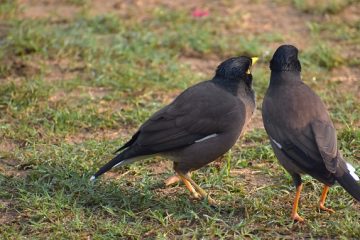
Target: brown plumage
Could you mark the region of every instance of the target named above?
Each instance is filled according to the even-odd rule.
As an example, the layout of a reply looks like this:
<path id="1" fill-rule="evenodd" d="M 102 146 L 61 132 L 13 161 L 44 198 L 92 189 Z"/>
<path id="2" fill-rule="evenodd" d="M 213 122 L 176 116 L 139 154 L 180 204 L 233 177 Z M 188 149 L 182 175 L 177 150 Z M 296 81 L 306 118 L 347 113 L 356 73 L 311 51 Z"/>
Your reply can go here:
<path id="1" fill-rule="evenodd" d="M 277 49 L 270 63 L 271 73 L 270 84 L 265 96 L 262 107 L 263 120 L 266 131 L 269 136 L 272 147 L 278 160 L 291 175 L 297 188 L 297 196 L 293 207 L 292 218 L 299 221 L 304 221 L 297 213 L 297 205 L 302 187 L 301 178 L 301 174 L 308 174 L 325 184 L 324 190 L 320 202 L 320 208 L 331 212 L 332 210 L 325 207 L 324 204 L 329 185 L 330 187 L 337 181 L 356 199 L 360 202 L 360 185 L 356 182 L 358 178 L 353 167 L 342 158 L 337 146 L 336 131 L 327 111 L 325 106 L 321 100 L 309 87 L 302 82 L 300 74 L 301 70 L 301 66 L 298 58 L 298 51 L 294 46 L 288 45 L 283 45 Z"/>
<path id="2" fill-rule="evenodd" d="M 194 196 L 206 197 L 206 193 L 191 179 L 188 173 L 198 169 L 215 160 L 226 152 L 233 146 L 252 115 L 255 107 L 255 97 L 252 88 L 252 76 L 249 70 L 252 64 L 252 59 L 245 57 L 239 57 L 229 59 L 220 64 L 213 79 L 209 81 L 202 82 L 189 88 L 179 95 L 172 103 L 155 113 L 145 122 L 128 142 L 117 151 L 121 152 L 112 160 L 101 168 L 92 178 L 93 180 L 116 165 L 123 165 L 157 154 L 165 156 L 174 161 L 174 170 Z"/>

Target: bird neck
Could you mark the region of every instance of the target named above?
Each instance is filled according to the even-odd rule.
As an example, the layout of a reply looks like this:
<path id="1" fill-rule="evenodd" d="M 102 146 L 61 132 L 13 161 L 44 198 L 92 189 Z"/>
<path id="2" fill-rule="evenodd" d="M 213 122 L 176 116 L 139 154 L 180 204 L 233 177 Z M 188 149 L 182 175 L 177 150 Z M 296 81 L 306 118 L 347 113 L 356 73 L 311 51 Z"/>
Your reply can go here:
<path id="1" fill-rule="evenodd" d="M 234 81 L 218 78 L 220 77 L 214 77 L 212 81 L 214 84 L 235 96 L 236 97 L 245 105 L 246 109 L 246 116 L 247 122 L 253 114 L 256 104 L 255 93 L 253 89 L 252 88 L 252 78 L 247 79 L 247 81 L 242 80 L 240 81 Z"/>
<path id="2" fill-rule="evenodd" d="M 276 86 L 282 84 L 291 82 L 296 81 L 302 81 L 301 78 L 301 72 L 299 71 L 271 71 L 270 84 L 270 86 Z"/>
<path id="3" fill-rule="evenodd" d="M 237 95 L 237 91 L 239 87 L 239 81 L 233 81 L 219 77 L 215 76 L 212 80 L 214 83 L 216 85 L 230 93 L 235 96 Z"/>
<path id="4" fill-rule="evenodd" d="M 214 77 L 211 81 L 215 83 L 214 84 L 225 90 L 235 96 L 237 96 L 241 95 L 246 96 L 250 94 L 254 94 L 254 92 L 251 85 L 251 79 L 247 80 L 248 81 L 240 80 L 232 80 L 226 79 L 219 77 Z"/>

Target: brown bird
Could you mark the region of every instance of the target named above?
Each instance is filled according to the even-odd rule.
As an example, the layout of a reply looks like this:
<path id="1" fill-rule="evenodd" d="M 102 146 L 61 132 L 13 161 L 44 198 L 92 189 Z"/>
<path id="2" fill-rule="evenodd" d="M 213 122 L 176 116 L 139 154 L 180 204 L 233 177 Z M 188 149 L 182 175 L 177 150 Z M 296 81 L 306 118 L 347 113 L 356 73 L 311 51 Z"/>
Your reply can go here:
<path id="1" fill-rule="evenodd" d="M 300 194 L 302 187 L 301 174 L 308 174 L 324 184 L 324 186 L 320 200 L 320 209 L 331 212 L 335 211 L 324 206 L 328 190 L 336 181 L 351 195 L 360 202 L 360 185 L 356 182 L 360 179 L 355 173 L 355 169 L 348 163 L 343 158 L 337 147 L 336 131 L 327 111 L 325 106 L 321 100 L 308 86 L 303 83 L 300 75 L 301 69 L 301 65 L 298 59 L 298 49 L 290 45 L 283 45 L 276 50 L 270 63 L 271 75 L 270 80 L 270 84 L 265 96 L 262 107 L 262 115 L 265 128 L 276 156 L 284 168 L 289 172 L 293 179 L 296 189 L 296 195 L 291 215 L 294 220 L 302 222 L 304 220 L 297 213 Z"/>
<path id="2" fill-rule="evenodd" d="M 117 150 L 119 154 L 92 176 L 90 180 L 94 180 L 99 176 L 114 167 L 125 165 L 156 154 L 167 157 L 174 162 L 174 167 L 177 177 L 171 177 L 166 182 L 167 186 L 181 179 L 187 188 L 195 197 L 208 198 L 209 203 L 216 204 L 205 191 L 192 180 L 189 173 L 202 167 L 215 160 L 227 152 L 235 143 L 254 112 L 255 106 L 255 96 L 252 86 L 252 79 L 251 68 L 257 59 L 242 56 L 228 59 L 219 65 L 212 80 L 202 82 L 191 87 L 183 92 L 171 103 L 154 114 L 144 123 L 140 127 L 130 140 Z"/>

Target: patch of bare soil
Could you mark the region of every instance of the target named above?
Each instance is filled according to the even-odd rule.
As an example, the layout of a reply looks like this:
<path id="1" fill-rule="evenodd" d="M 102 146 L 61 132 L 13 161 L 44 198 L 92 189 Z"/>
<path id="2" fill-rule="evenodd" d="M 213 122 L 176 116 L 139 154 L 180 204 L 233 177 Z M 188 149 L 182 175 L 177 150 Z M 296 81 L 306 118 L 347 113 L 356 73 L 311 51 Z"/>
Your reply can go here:
<path id="1" fill-rule="evenodd" d="M 10 200 L 6 200 L 0 199 L 0 225 L 7 224 L 11 223 L 16 221 L 18 216 L 19 216 L 19 213 L 12 208 L 12 204 Z"/>
<path id="2" fill-rule="evenodd" d="M 29 172 L 29 166 L 27 166 L 21 165 L 19 161 L 11 158 L 3 157 L 0 154 L 0 173 L 6 176 L 11 177 L 18 177 L 23 178 L 27 176 Z"/>
<path id="3" fill-rule="evenodd" d="M 40 71 L 39 67 L 35 64 L 29 61 L 25 61 L 18 59 L 13 59 L 9 65 L 10 70 L 13 75 L 21 77 L 30 77 L 40 73 Z"/>
<path id="4" fill-rule="evenodd" d="M 6 37 L 8 32 L 11 27 L 11 26 L 5 23 L 0 22 L 0 42 Z"/>
<path id="5" fill-rule="evenodd" d="M 18 3 L 23 11 L 21 12 L 20 16 L 24 18 L 36 19 L 40 19 L 45 18 L 54 21 L 70 19 L 72 18 L 81 11 L 81 7 L 67 3 L 67 0 L 58 0 L 60 1 L 54 0 L 18 0 Z"/>
<path id="6" fill-rule="evenodd" d="M 345 66 L 341 66 L 343 67 L 336 68 L 332 70 L 331 75 L 331 81 L 340 82 L 341 86 L 339 90 L 346 92 L 352 92 L 356 93 L 358 97 L 357 99 L 360 101 L 360 83 L 359 85 L 360 77 L 360 69 L 356 68 L 350 68 Z"/>
<path id="7" fill-rule="evenodd" d="M 344 94 L 349 93 L 354 93 L 356 97 L 355 100 L 354 105 L 360 105 L 360 69 L 354 67 L 350 68 L 346 66 L 341 66 L 343 67 L 336 68 L 332 70 L 330 80 L 335 82 L 339 82 L 340 83 L 338 89 L 337 87 L 337 91 L 343 92 Z M 354 127 L 359 127 L 360 125 L 360 121 L 358 121 L 353 123 Z M 343 125 L 341 124 L 336 124 L 339 128 Z"/>
<path id="8" fill-rule="evenodd" d="M 14 55 L 2 60 L 1 64 L 6 67 L 6 76 L 0 76 L 0 78 L 16 80 L 16 79 L 27 78 L 35 76 L 39 74 L 44 74 L 44 79 L 49 82 L 58 81 L 64 81 L 71 80 L 84 73 L 84 69 L 86 68 L 85 64 L 79 61 L 67 59 L 46 60 L 39 56 L 35 55 L 32 56 L 31 60 L 25 60 L 18 57 Z"/>
<path id="9" fill-rule="evenodd" d="M 239 34 L 239 38 L 243 34 L 251 33 L 253 34 L 274 33 L 272 32 L 280 33 L 285 43 L 294 44 L 300 48 L 303 48 L 307 46 L 309 37 L 309 31 L 305 23 L 314 17 L 309 16 L 297 11 L 287 4 L 282 5 L 278 4 L 273 1 L 263 1 L 255 4 L 254 1 L 245 1 L 242 3 L 235 3 L 231 6 L 228 6 L 224 11 L 230 16 L 241 12 L 241 18 L 235 23 L 238 25 L 228 30 Z M 271 47 L 275 49 L 278 45 L 278 43 L 273 43 Z"/>
<path id="10" fill-rule="evenodd" d="M 204 59 L 192 57 L 191 57 L 184 56 L 180 57 L 179 61 L 186 65 L 190 68 L 192 72 L 200 72 L 210 79 L 214 74 L 215 72 L 216 67 L 218 66 L 221 60 L 216 58 L 210 59 L 206 59 L 206 61 L 204 61 Z"/>
<path id="11" fill-rule="evenodd" d="M 253 194 L 257 191 L 261 189 L 265 186 L 268 186 L 269 183 L 274 181 L 269 175 L 262 172 L 262 171 L 251 169 L 253 168 L 244 168 L 240 169 L 234 169 L 230 170 L 230 174 L 231 176 L 239 178 L 239 182 L 242 182 L 248 192 L 248 194 Z"/>
<path id="12" fill-rule="evenodd" d="M 263 124 L 262 117 L 261 109 L 257 108 L 256 108 L 253 116 L 251 120 L 246 128 L 246 131 L 249 131 L 255 129 L 263 128 Z"/>
<path id="13" fill-rule="evenodd" d="M 114 140 L 119 138 L 128 139 L 130 135 L 129 134 L 127 130 L 123 130 L 119 129 L 120 130 L 104 130 L 93 132 L 80 132 L 74 135 L 70 135 L 65 138 L 66 142 L 74 144 L 78 144 L 83 142 L 87 140 L 97 140 L 101 141 L 110 140 Z"/>
<path id="14" fill-rule="evenodd" d="M 53 81 L 65 81 L 73 79 L 79 75 L 83 73 L 84 69 L 86 68 L 85 63 L 81 62 L 82 61 L 72 60 L 63 58 L 61 59 L 56 59 L 44 60 L 40 59 L 39 58 L 38 63 L 44 66 L 45 66 L 45 74 L 44 79 L 50 82 Z"/>
<path id="15" fill-rule="evenodd" d="M 345 23 L 352 25 L 350 24 L 358 23 L 360 20 L 360 2 L 354 2 L 354 3 L 348 6 L 343 10 L 342 10 L 340 14 L 338 14 L 330 16 L 329 17 L 333 18 L 337 18 L 342 21 L 347 22 Z"/>
<path id="16" fill-rule="evenodd" d="M 35 64 L 29 61 L 27 61 L 21 60 L 15 57 L 11 57 L 6 59 L 0 60 L 0 64 L 5 67 L 6 70 L 4 72 L 7 74 L 0 74 L 0 80 L 5 80 L 10 79 L 14 81 L 15 80 L 21 79 L 25 77 L 30 77 L 36 75 L 40 73 L 40 68 Z"/>
<path id="17" fill-rule="evenodd" d="M 169 160 L 166 160 L 162 158 L 157 158 L 147 165 L 147 167 L 152 174 L 154 175 L 158 175 L 170 172 L 173 172 L 173 162 Z M 160 179 L 164 181 L 166 179 Z"/>
<path id="18" fill-rule="evenodd" d="M 13 141 L 6 139 L 2 138 L 4 139 L 1 139 L 0 144 L 0 152 L 13 152 L 17 146 L 17 144 Z"/>

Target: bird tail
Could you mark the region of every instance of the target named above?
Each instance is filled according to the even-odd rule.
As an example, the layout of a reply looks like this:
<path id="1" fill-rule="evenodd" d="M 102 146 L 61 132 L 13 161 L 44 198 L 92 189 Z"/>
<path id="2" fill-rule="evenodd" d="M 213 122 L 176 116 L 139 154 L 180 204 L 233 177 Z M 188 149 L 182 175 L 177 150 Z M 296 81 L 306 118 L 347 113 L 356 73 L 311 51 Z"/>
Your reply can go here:
<path id="1" fill-rule="evenodd" d="M 348 163 L 346 163 L 347 172 L 346 170 L 345 170 L 343 175 L 339 177 L 336 176 L 336 179 L 343 188 L 352 196 L 358 201 L 360 201 L 360 184 L 358 183 L 359 179 L 355 172 L 355 168 L 353 167 Z"/>
<path id="2" fill-rule="evenodd" d="M 137 157 L 135 153 L 134 155 L 134 149 L 130 148 L 126 149 L 111 160 L 99 169 L 90 179 L 92 181 L 93 181 L 98 177 L 108 171 L 112 169 L 113 167 L 126 165 L 136 161 L 142 159 L 142 157 Z"/>

